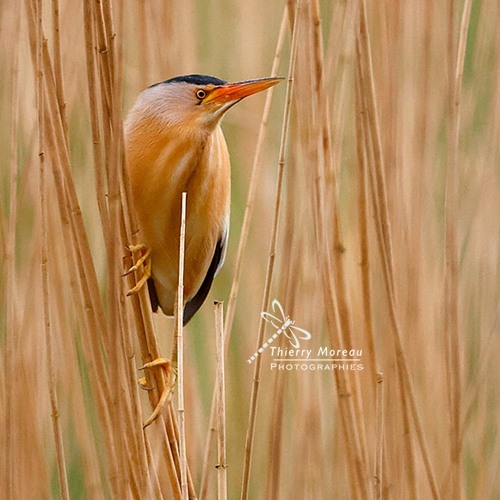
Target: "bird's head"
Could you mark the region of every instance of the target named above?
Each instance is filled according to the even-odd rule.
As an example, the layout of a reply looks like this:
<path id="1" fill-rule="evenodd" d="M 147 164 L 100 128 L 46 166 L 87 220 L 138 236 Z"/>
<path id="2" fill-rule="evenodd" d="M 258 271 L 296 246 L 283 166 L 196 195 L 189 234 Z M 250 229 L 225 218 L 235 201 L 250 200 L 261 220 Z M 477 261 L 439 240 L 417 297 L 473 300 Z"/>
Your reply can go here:
<path id="1" fill-rule="evenodd" d="M 139 96 L 131 113 L 137 115 L 160 118 L 164 125 L 202 131 L 210 131 L 218 124 L 227 110 L 244 98 L 267 89 L 279 83 L 284 78 L 278 77 L 271 77 L 231 83 L 213 77 L 195 74 L 176 77 L 154 85 L 144 90 Z"/>

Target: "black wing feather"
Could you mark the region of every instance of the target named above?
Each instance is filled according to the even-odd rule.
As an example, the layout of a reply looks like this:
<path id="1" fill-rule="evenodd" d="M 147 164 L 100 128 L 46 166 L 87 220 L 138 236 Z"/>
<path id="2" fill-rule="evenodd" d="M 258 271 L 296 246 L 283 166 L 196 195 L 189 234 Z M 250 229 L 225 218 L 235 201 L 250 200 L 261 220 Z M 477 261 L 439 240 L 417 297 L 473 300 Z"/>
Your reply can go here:
<path id="1" fill-rule="evenodd" d="M 152 311 L 156 313 L 158 309 L 159 305 L 159 301 L 156 289 L 154 280 L 150 277 L 147 281 L 148 288 Z"/>
<path id="2" fill-rule="evenodd" d="M 227 240 L 227 236 L 225 233 L 217 242 L 212 260 L 204 280 L 200 288 L 194 297 L 186 303 L 183 316 L 183 324 L 186 325 L 201 306 L 205 300 L 208 294 L 215 276 L 225 255 L 225 247 Z"/>

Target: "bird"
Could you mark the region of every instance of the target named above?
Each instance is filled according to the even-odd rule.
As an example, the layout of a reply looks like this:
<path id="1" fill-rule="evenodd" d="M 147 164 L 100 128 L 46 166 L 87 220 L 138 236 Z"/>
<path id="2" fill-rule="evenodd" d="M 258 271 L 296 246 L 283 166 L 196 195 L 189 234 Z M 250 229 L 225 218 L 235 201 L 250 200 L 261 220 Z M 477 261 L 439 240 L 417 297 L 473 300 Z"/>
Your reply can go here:
<path id="1" fill-rule="evenodd" d="M 153 85 L 140 92 L 125 121 L 124 131 L 126 164 L 132 195 L 132 204 L 138 221 L 140 244 L 131 246 L 131 251 L 142 251 L 142 256 L 128 272 L 137 270 L 140 264 L 144 266 L 144 274 L 129 294 L 135 293 L 147 283 L 152 308 L 155 313 L 159 308 L 168 316 L 172 316 L 176 307 L 179 255 L 181 194 L 187 192 L 187 210 L 185 234 L 183 325 L 187 324 L 205 301 L 215 277 L 223 265 L 228 242 L 230 205 L 231 171 L 228 149 L 220 124 L 227 111 L 244 98 L 270 88 L 282 81 L 282 77 L 269 77 L 229 83 L 216 77 L 195 74 L 174 77 Z"/>
<path id="2" fill-rule="evenodd" d="M 125 156 L 127 173 L 132 195 L 132 205 L 138 222 L 140 243 L 128 246 L 132 255 L 139 251 L 142 256 L 123 274 L 127 275 L 142 268 L 143 274 L 127 295 L 138 293 L 147 282 L 151 305 L 154 312 L 160 309 L 168 316 L 172 316 L 177 308 L 177 300 L 182 300 L 182 324 L 186 325 L 203 304 L 209 292 L 215 276 L 222 267 L 226 254 L 229 230 L 231 171 L 228 149 L 221 127 L 221 121 L 228 110 L 244 98 L 270 88 L 284 79 L 280 77 L 269 77 L 230 83 L 215 77 L 197 74 L 174 77 L 150 86 L 140 93 L 128 114 L 124 124 Z M 158 404 L 144 426 L 150 425 L 170 398 L 175 384 L 177 360 L 177 349 L 174 341 L 170 358 L 158 358 L 145 364 L 142 368 L 164 367 L 168 382 L 163 388 Z M 181 209 L 181 196 L 186 192 L 187 206 L 186 212 L 183 298 L 177 298 Z M 142 378 L 141 386 L 147 388 Z"/>

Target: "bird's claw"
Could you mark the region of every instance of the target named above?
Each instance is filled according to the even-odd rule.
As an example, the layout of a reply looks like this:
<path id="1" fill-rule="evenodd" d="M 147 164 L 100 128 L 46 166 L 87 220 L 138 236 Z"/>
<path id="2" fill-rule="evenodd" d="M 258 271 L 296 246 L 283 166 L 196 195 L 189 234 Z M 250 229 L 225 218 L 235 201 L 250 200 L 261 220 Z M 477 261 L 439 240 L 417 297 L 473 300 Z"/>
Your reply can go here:
<path id="1" fill-rule="evenodd" d="M 159 357 L 150 362 L 144 364 L 139 370 L 141 370 L 158 367 L 161 366 L 166 367 L 167 370 L 171 369 L 173 364 L 170 359 L 161 357 Z"/>
<path id="2" fill-rule="evenodd" d="M 147 391 L 150 391 L 154 388 L 152 387 L 147 385 L 147 382 L 146 377 L 142 377 L 138 379 L 138 384 L 140 388 Z"/>
<path id="3" fill-rule="evenodd" d="M 137 252 L 141 252 L 141 255 L 138 259 L 127 271 L 123 273 L 123 276 L 127 276 L 133 272 L 138 270 L 143 265 L 143 274 L 137 282 L 135 286 L 129 290 L 126 294 L 128 296 L 138 293 L 142 288 L 151 276 L 151 250 L 141 243 L 134 245 L 128 245 L 127 249 L 131 255 Z"/>
<path id="4" fill-rule="evenodd" d="M 124 272 L 122 276 L 126 276 L 139 269 L 139 267 L 145 263 L 150 258 L 151 252 L 149 249 L 146 249 L 141 257 L 137 260 L 135 264 L 131 266 L 128 270 Z"/>
<path id="5" fill-rule="evenodd" d="M 166 358 L 158 358 L 142 366 L 140 370 L 160 367 L 164 368 L 167 376 L 167 381 L 161 395 L 157 405 L 151 415 L 146 421 L 143 426 L 143 429 L 147 427 L 157 419 L 161 412 L 164 406 L 170 402 L 174 389 L 177 376 L 177 370 L 176 365 Z M 148 390 L 152 390 L 146 385 L 145 377 L 139 380 L 139 383 L 142 388 Z"/>
<path id="6" fill-rule="evenodd" d="M 126 246 L 127 250 L 132 254 L 137 252 L 139 251 L 143 251 L 147 250 L 147 246 L 145 244 L 141 243 L 136 243 L 138 244 L 130 244 Z"/>

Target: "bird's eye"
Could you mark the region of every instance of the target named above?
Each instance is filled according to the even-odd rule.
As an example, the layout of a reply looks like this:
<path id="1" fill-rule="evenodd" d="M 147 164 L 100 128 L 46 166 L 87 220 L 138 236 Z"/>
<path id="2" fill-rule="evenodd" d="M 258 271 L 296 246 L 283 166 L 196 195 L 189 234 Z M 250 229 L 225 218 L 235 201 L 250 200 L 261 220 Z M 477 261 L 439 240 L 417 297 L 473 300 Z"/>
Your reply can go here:
<path id="1" fill-rule="evenodd" d="M 196 97 L 201 100 L 205 98 L 206 96 L 206 91 L 205 91 L 202 89 L 198 89 L 196 93 Z"/>

